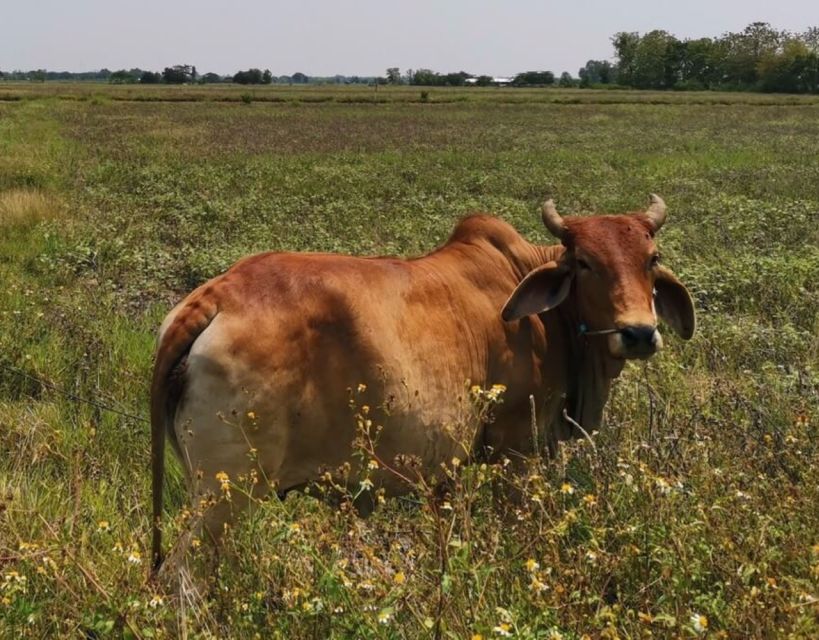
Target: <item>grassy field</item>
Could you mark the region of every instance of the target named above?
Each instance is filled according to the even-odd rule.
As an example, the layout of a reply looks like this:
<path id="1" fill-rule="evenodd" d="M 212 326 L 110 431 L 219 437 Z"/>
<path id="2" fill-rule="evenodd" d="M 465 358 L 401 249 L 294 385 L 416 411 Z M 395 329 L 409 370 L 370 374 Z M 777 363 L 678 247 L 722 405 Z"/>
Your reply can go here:
<path id="1" fill-rule="evenodd" d="M 818 637 L 819 612 L 819 98 L 815 97 L 667 93 L 481 90 L 431 91 L 426 105 L 416 89 L 341 89 L 150 88 L 48 85 L 0 85 L 0 454 L 0 637 L 469 638 Z M 609 402 L 607 430 L 595 436 L 596 447 L 569 442 L 552 461 L 532 460 L 528 478 L 508 477 L 502 465 L 451 469 L 452 491 L 443 505 L 422 482 L 413 501 L 390 500 L 366 520 L 302 495 L 261 504 L 228 536 L 234 559 L 225 562 L 204 599 L 182 599 L 147 582 L 150 507 L 147 393 L 155 329 L 177 298 L 247 253 L 273 249 L 405 255 L 424 253 L 444 241 L 458 218 L 474 210 L 495 212 L 533 240 L 550 242 L 535 212 L 545 195 L 554 196 L 562 213 L 617 212 L 641 208 L 652 190 L 669 203 L 669 221 L 659 237 L 665 261 L 687 284 L 698 304 L 699 333 L 687 344 L 668 336 L 668 349 L 647 364 L 628 364 Z M 175 462 L 166 499 L 169 541 L 185 526 L 184 486 Z M 9 367 L 137 417 L 127 417 L 74 402 Z M 504 506 L 493 499 L 495 487 L 518 484 L 524 499 Z"/>

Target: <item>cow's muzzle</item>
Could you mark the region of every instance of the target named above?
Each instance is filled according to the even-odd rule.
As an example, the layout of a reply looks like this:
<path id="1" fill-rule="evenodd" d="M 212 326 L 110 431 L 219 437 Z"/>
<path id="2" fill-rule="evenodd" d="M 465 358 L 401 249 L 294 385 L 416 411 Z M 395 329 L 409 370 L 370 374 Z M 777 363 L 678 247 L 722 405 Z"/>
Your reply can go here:
<path id="1" fill-rule="evenodd" d="M 612 333 L 609 337 L 609 346 L 612 353 L 615 357 L 630 359 L 644 359 L 651 356 L 662 348 L 663 344 L 662 338 L 656 327 L 651 325 L 629 325 L 620 328 L 616 333 Z"/>

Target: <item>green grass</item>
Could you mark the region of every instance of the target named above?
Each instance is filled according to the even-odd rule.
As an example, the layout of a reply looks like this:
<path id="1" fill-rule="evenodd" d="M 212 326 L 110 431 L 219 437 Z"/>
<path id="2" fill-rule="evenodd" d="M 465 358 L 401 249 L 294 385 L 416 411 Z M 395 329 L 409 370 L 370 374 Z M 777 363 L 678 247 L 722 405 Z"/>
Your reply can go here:
<path id="1" fill-rule="evenodd" d="M 646 365 L 628 365 L 608 405 L 609 429 L 595 437 L 597 448 L 570 442 L 553 461 L 533 461 L 530 477 L 515 479 L 496 467 L 456 469 L 447 511 L 420 485 L 416 505 L 391 500 L 366 521 L 303 496 L 260 504 L 229 538 L 236 557 L 224 565 L 208 598 L 187 604 L 147 583 L 149 429 L 144 423 L 75 403 L 14 374 L 0 372 L 0 637 L 176 637 L 184 626 L 190 637 L 391 638 L 498 636 L 503 624 L 520 637 L 692 637 L 694 614 L 707 615 L 711 637 L 816 637 L 819 633 L 819 441 L 819 162 L 819 103 L 815 97 L 630 92 L 430 90 L 431 104 L 421 104 L 416 89 L 378 89 L 368 89 L 200 87 L 167 88 L 8 84 L 0 86 L 0 199 L 15 203 L 13 221 L 0 223 L 0 362 L 144 418 L 155 329 L 177 298 L 248 253 L 273 249 L 412 255 L 430 250 L 445 239 L 459 217 L 475 209 L 497 213 L 534 241 L 550 242 L 535 211 L 549 194 L 563 213 L 616 212 L 640 208 L 651 190 L 667 199 L 671 216 L 659 239 L 665 259 L 697 298 L 699 332 L 690 344 L 670 338 L 666 352 Z M 168 494 L 169 540 L 183 527 L 184 490 L 175 463 Z M 504 483 L 520 484 L 521 503 L 498 505 L 492 495 Z"/>

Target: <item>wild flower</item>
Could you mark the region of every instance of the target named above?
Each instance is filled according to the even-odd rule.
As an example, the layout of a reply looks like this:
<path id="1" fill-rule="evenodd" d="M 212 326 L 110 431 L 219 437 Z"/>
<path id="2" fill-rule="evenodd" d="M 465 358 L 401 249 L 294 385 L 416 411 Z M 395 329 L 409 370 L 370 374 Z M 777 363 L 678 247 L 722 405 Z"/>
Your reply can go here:
<path id="1" fill-rule="evenodd" d="M 97 524 L 97 533 L 106 533 L 110 531 L 110 524 L 108 520 L 100 520 Z"/>
<path id="2" fill-rule="evenodd" d="M 707 630 L 709 622 L 706 616 L 698 613 L 693 613 L 690 618 L 691 625 L 694 630 L 699 634 L 703 633 Z"/>
<path id="3" fill-rule="evenodd" d="M 226 499 L 230 500 L 230 479 L 228 474 L 224 471 L 220 471 L 215 474 L 215 479 L 220 483 L 220 487 L 223 494 Z"/>
<path id="4" fill-rule="evenodd" d="M 164 601 L 162 597 L 158 595 L 153 595 L 148 604 L 148 606 L 154 609 L 163 605 Z"/>
<path id="5" fill-rule="evenodd" d="M 139 550 L 133 549 L 129 554 L 127 558 L 127 563 L 134 565 L 139 565 L 142 560 L 141 554 Z"/>
<path id="6" fill-rule="evenodd" d="M 560 492 L 565 495 L 571 495 L 573 494 L 575 490 L 573 486 L 569 483 L 567 482 L 562 483 L 562 484 L 560 488 Z"/>
<path id="7" fill-rule="evenodd" d="M 501 637 L 511 637 L 513 634 L 512 626 L 508 623 L 503 622 L 493 628 L 493 632 L 497 635 Z"/>
<path id="8" fill-rule="evenodd" d="M 393 583 L 400 586 L 404 584 L 406 580 L 406 576 L 405 575 L 402 571 L 397 571 L 393 576 Z"/>
<path id="9" fill-rule="evenodd" d="M 383 609 L 378 613 L 377 618 L 379 624 L 385 625 L 389 623 L 392 618 L 393 614 L 392 609 L 386 608 L 388 609 Z"/>
<path id="10" fill-rule="evenodd" d="M 592 508 L 597 505 L 597 496 L 590 494 L 588 494 L 583 497 L 583 501 L 588 507 Z"/>
<path id="11" fill-rule="evenodd" d="M 249 411 L 245 414 L 249 420 L 254 421 L 257 419 L 257 414 L 253 411 Z"/>
<path id="12" fill-rule="evenodd" d="M 531 578 L 529 588 L 532 592 L 536 593 L 540 593 L 544 592 L 548 590 L 548 585 L 540 580 L 536 575 L 532 575 Z"/>
<path id="13" fill-rule="evenodd" d="M 528 572 L 532 573 L 540 569 L 540 565 L 537 561 L 532 558 L 530 558 L 525 562 L 525 566 Z"/>
<path id="14" fill-rule="evenodd" d="M 364 478 L 364 479 L 360 481 L 360 490 L 363 491 L 370 491 L 374 486 L 372 481 L 368 478 Z"/>
<path id="15" fill-rule="evenodd" d="M 655 485 L 659 491 L 663 495 L 667 495 L 671 493 L 672 489 L 670 483 L 664 478 L 659 476 L 655 478 Z"/>

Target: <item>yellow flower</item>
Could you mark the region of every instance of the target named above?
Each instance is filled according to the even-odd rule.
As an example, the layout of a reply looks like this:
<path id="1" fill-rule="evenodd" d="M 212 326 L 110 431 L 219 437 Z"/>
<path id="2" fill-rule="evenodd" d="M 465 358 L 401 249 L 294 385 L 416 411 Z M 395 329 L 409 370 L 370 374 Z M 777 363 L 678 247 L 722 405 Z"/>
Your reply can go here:
<path id="1" fill-rule="evenodd" d="M 105 520 L 101 520 L 98 522 L 98 526 L 97 531 L 100 532 L 108 532 L 110 529 L 110 525 L 109 521 Z"/>
<path id="2" fill-rule="evenodd" d="M 253 411 L 248 411 L 247 414 L 246 413 L 248 419 L 252 421 L 255 421 L 257 417 L 257 414 Z"/>
<path id="3" fill-rule="evenodd" d="M 501 623 L 492 629 L 496 634 L 502 637 L 510 637 L 512 634 L 512 628 L 510 624 L 506 623 Z"/>
<path id="4" fill-rule="evenodd" d="M 363 393 L 367 388 L 366 384 L 362 383 L 359 383 L 357 387 L 358 394 L 359 393 Z"/>
<path id="5" fill-rule="evenodd" d="M 379 464 L 376 459 L 371 459 L 368 463 L 368 469 L 372 470 L 376 470 L 379 468 Z"/>
<path id="6" fill-rule="evenodd" d="M 564 482 L 561 486 L 560 490 L 562 494 L 566 495 L 570 495 L 574 493 L 574 488 L 570 483 L 566 482 Z"/>
<path id="7" fill-rule="evenodd" d="M 393 577 L 393 581 L 396 585 L 400 585 L 399 586 L 404 584 L 406 580 L 405 574 L 401 571 L 396 572 Z"/>
<path id="8" fill-rule="evenodd" d="M 164 604 L 162 597 L 158 595 L 154 595 L 148 603 L 148 605 L 152 608 L 156 608 Z"/>
<path id="9" fill-rule="evenodd" d="M 668 481 L 661 477 L 657 477 L 655 480 L 655 484 L 662 495 L 668 495 L 671 491 L 671 486 Z"/>
<path id="10" fill-rule="evenodd" d="M 137 550 L 132 550 L 127 558 L 127 562 L 131 564 L 137 565 L 141 563 L 141 553 Z"/>
<path id="11" fill-rule="evenodd" d="M 529 587 L 532 592 L 536 593 L 540 593 L 544 592 L 548 590 L 548 585 L 543 582 L 534 575 L 531 578 Z"/>
<path id="12" fill-rule="evenodd" d="M 597 499 L 596 495 L 588 494 L 583 497 L 583 500 L 586 505 L 590 507 L 595 507 L 597 504 Z"/>
<path id="13" fill-rule="evenodd" d="M 226 498 L 230 499 L 230 479 L 228 474 L 224 471 L 220 471 L 215 474 L 215 479 L 220 482 L 220 487 Z"/>
<path id="14" fill-rule="evenodd" d="M 528 558 L 525 564 L 526 569 L 531 573 L 538 570 L 540 567 L 539 563 L 535 560 L 531 558 Z"/>
<path id="15" fill-rule="evenodd" d="M 471 640 L 484 640 L 482 634 L 478 633 L 476 633 L 471 636 Z"/>

